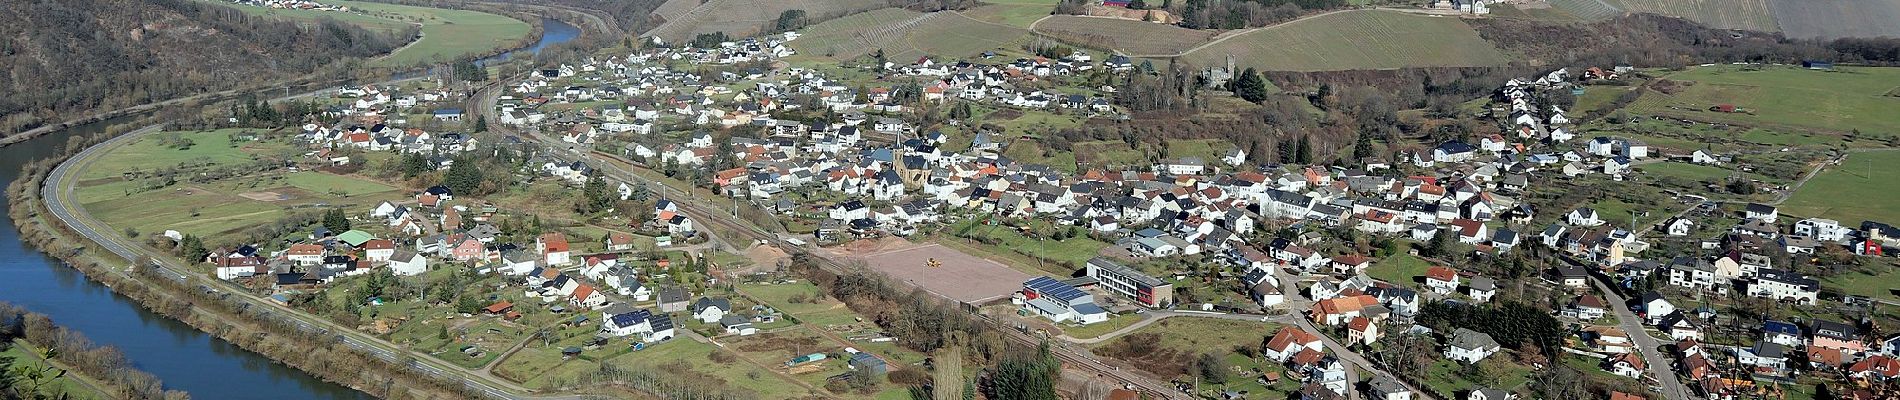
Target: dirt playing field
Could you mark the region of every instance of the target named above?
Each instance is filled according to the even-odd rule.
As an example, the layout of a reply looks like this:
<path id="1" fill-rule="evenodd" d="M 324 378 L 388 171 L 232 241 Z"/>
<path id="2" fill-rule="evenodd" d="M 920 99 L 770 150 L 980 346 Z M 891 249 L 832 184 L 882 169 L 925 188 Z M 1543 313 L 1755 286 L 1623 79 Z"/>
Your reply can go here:
<path id="1" fill-rule="evenodd" d="M 907 246 L 895 246 L 890 243 L 879 243 L 877 251 L 865 252 L 846 251 L 843 257 L 864 260 L 871 269 L 888 274 L 894 278 L 915 285 L 940 296 L 971 304 L 981 304 L 1006 298 L 1021 287 L 1031 276 L 994 261 L 974 256 L 935 244 L 911 244 Z M 933 268 L 927 264 L 933 258 L 942 264 Z"/>
<path id="2" fill-rule="evenodd" d="M 288 196 L 277 192 L 269 191 L 262 191 L 260 192 L 251 192 L 241 193 L 240 196 L 253 200 L 269 202 L 284 200 L 288 199 Z"/>

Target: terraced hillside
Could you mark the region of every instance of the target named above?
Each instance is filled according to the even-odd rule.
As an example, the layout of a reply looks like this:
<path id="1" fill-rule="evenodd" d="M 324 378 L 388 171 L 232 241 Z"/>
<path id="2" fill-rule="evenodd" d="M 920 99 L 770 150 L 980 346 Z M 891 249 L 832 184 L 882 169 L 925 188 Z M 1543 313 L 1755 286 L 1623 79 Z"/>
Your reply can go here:
<path id="1" fill-rule="evenodd" d="M 1042 18 L 1050 15 L 1053 11 L 1057 2 L 1053 0 L 985 0 L 988 4 L 961 11 L 966 15 L 976 19 L 1024 28 L 1030 28 L 1033 23 Z"/>
<path id="2" fill-rule="evenodd" d="M 700 0 L 669 0 L 654 9 L 653 14 L 659 16 L 667 21 L 673 21 L 690 12 L 701 4 Z"/>
<path id="3" fill-rule="evenodd" d="M 788 44 L 800 54 L 819 56 L 855 55 L 864 54 L 863 45 L 871 42 L 879 35 L 901 35 L 901 29 L 924 15 L 920 12 L 897 8 L 885 8 L 852 15 L 820 23 L 799 31 L 800 37 Z"/>
<path id="4" fill-rule="evenodd" d="M 882 49 L 889 60 L 910 60 L 924 56 L 958 57 L 969 56 L 992 50 L 1014 50 L 1031 38 L 1029 30 L 974 19 L 955 12 L 938 12 L 923 14 L 900 10 L 879 10 L 817 24 L 803 32 L 815 34 L 792 41 L 793 47 L 806 55 L 838 59 L 856 58 Z"/>
<path id="5" fill-rule="evenodd" d="M 1166 24 L 1110 18 L 1063 15 L 1045 18 L 1035 25 L 1035 31 L 1063 41 L 1089 47 L 1112 50 L 1132 55 L 1157 55 L 1172 54 L 1206 43 L 1217 31 L 1195 30 Z"/>
<path id="6" fill-rule="evenodd" d="M 1418 15 L 1379 10 L 1357 10 L 1329 14 L 1266 28 L 1230 37 L 1186 54 L 1183 59 L 1192 65 L 1205 66 L 1222 64 L 1230 54 L 1243 66 L 1278 71 L 1317 71 L 1442 66 L 1475 66 L 1498 65 L 1508 62 L 1509 58 L 1479 36 L 1475 30 L 1460 19 Z"/>
<path id="7" fill-rule="evenodd" d="M 1769 32 L 1775 32 L 1780 30 L 1769 4 L 1770 0 L 1550 0 L 1550 4 L 1557 9 L 1584 20 L 1602 20 L 1616 17 L 1629 13 L 1649 13 L 1683 18 L 1716 28 L 1731 29 L 1742 29 Z"/>
<path id="8" fill-rule="evenodd" d="M 678 14 L 677 18 L 668 19 L 665 23 L 642 34 L 641 37 L 658 37 L 669 42 L 682 42 L 702 33 L 724 32 L 733 37 L 749 36 L 757 33 L 768 24 L 776 20 L 783 11 L 796 9 L 803 10 L 814 20 L 842 16 L 884 7 L 887 3 L 882 0 L 709 0 L 683 13 L 678 13 L 677 9 L 684 6 L 671 4 L 663 5 L 662 9 Z"/>
<path id="9" fill-rule="evenodd" d="M 1773 16 L 1786 36 L 1797 38 L 1816 38 L 1867 37 L 1885 36 L 1900 37 L 1900 0 L 1768 0 Z"/>

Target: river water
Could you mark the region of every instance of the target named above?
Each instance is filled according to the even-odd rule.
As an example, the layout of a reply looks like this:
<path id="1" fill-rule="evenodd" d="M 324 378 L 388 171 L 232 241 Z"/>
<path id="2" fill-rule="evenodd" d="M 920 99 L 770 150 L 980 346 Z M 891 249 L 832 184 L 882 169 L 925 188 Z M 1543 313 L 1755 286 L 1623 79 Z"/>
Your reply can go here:
<path id="1" fill-rule="evenodd" d="M 19 238 L 19 233 L 6 213 L 0 212 L 0 295 L 0 299 L 50 316 L 56 323 L 80 331 L 96 343 L 118 347 L 135 366 L 162 379 L 167 389 L 188 391 L 196 399 L 226 400 L 371 399 L 367 394 L 320 379 L 218 339 L 181 322 L 146 311 L 131 300 L 114 293 L 54 259 L 27 247 Z M 80 126 L 0 148 L 0 187 L 13 181 L 27 162 L 56 155 L 68 134 L 94 135 L 110 125 L 129 121 L 133 117 L 122 117 Z M 484 59 L 498 61 L 523 52 L 531 55 L 548 46 L 578 38 L 580 29 L 558 20 L 545 19 L 544 34 L 534 46 Z M 4 210 L 5 199 L 0 197 L 0 210 Z"/>

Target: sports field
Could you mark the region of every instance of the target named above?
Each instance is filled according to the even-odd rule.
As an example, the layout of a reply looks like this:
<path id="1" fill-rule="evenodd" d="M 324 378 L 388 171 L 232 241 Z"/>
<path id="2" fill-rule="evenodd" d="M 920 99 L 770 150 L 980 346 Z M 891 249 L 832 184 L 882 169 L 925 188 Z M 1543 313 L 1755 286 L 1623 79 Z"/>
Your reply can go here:
<path id="1" fill-rule="evenodd" d="M 406 66 L 421 62 L 456 59 L 516 44 L 531 32 L 532 28 L 528 23 L 499 15 L 482 12 L 343 0 L 330 0 L 334 4 L 364 11 L 368 15 L 410 24 L 421 24 L 421 38 L 370 64 L 377 66 Z"/>
<path id="2" fill-rule="evenodd" d="M 1870 220 L 1888 223 L 1900 223 L 1900 197 L 1894 196 L 1890 184 L 1900 180 L 1900 151 L 1876 151 L 1850 154 L 1841 165 L 1829 167 L 1796 191 L 1781 207 L 1782 213 L 1802 217 L 1820 217 L 1838 220 L 1845 226 L 1858 227 L 1861 221 Z"/>
<path id="3" fill-rule="evenodd" d="M 1900 68 L 1839 67 L 1834 71 L 1818 71 L 1789 66 L 1754 66 L 1716 65 L 1696 68 L 1664 76 L 1668 80 L 1693 83 L 1676 90 L 1673 94 L 1650 90 L 1630 106 L 1631 111 L 1645 115 L 1663 115 L 1701 121 L 1818 131 L 1838 134 L 1859 130 L 1863 136 L 1891 136 L 1900 131 L 1900 98 L 1888 95 L 1900 87 Z M 1732 104 L 1744 112 L 1720 113 L 1707 110 L 1719 104 Z"/>
<path id="4" fill-rule="evenodd" d="M 1167 24 L 1111 18 L 1063 15 L 1046 18 L 1036 25 L 1035 31 L 1068 42 L 1095 48 L 1101 48 L 1138 56 L 1174 54 L 1204 43 L 1214 35 L 1217 31 L 1189 29 Z"/>
<path id="5" fill-rule="evenodd" d="M 1222 65 L 1231 54 L 1241 66 L 1276 71 L 1319 71 L 1440 66 L 1486 66 L 1507 63 L 1509 58 L 1479 36 L 1475 30 L 1458 18 L 1426 16 L 1379 10 L 1361 10 L 1341 12 L 1287 23 L 1235 36 L 1187 54 L 1183 59 L 1193 65 L 1202 66 Z"/>
<path id="6" fill-rule="evenodd" d="M 917 286 L 936 295 L 971 304 L 980 304 L 1008 297 L 1032 276 L 994 261 L 974 256 L 936 244 L 924 244 L 852 257 L 866 261 L 870 269 L 890 275 L 894 279 Z M 934 259 L 942 264 L 936 267 L 928 264 Z"/>

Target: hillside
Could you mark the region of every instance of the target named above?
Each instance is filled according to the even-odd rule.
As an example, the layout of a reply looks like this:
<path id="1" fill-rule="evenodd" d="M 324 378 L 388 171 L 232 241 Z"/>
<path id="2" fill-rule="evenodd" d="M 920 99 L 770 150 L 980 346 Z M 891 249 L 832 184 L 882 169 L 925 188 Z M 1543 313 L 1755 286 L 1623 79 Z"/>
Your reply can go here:
<path id="1" fill-rule="evenodd" d="M 1035 31 L 1066 42 L 1089 47 L 1113 50 L 1136 56 L 1171 54 L 1205 43 L 1218 31 L 1210 30 L 1195 30 L 1167 24 L 1111 18 L 1067 15 L 1055 15 L 1042 20 L 1035 25 Z"/>
<path id="2" fill-rule="evenodd" d="M 790 42 L 793 47 L 808 56 L 845 59 L 868 55 L 881 49 L 890 60 L 912 60 L 924 56 L 932 56 L 957 58 L 971 56 L 993 50 L 1017 50 L 1031 38 L 1031 32 L 1017 27 L 974 19 L 957 12 L 943 11 L 921 14 L 914 11 L 891 8 L 828 21 L 808 28 L 805 32 L 814 34 Z"/>
<path id="3" fill-rule="evenodd" d="M 314 23 L 298 23 L 250 16 L 236 9 L 186 0 L 24 0 L 0 2 L 0 17 L 10 22 L 0 25 L 0 73 L 0 85 L 0 123 L 0 131 L 15 132 L 50 121 L 61 121 L 92 110 L 134 105 L 307 74 L 342 57 L 364 58 L 386 53 L 402 43 L 389 35 L 368 31 L 350 24 L 327 20 Z"/>
<path id="4" fill-rule="evenodd" d="M 1809 38 L 1830 39 L 1848 37 L 1900 36 L 1900 25 L 1893 22 L 1900 19 L 1900 0 L 1592 0 L 1548 0 L 1554 13 L 1532 13 L 1531 16 L 1560 20 L 1572 18 L 1588 21 L 1604 20 L 1628 14 L 1647 13 L 1682 18 L 1716 28 L 1752 30 L 1766 32 L 1780 32 L 1791 38 Z"/>
<path id="5" fill-rule="evenodd" d="M 1230 55 L 1240 66 L 1272 71 L 1318 71 L 1449 66 L 1488 66 L 1505 64 L 1510 59 L 1479 36 L 1473 28 L 1458 18 L 1426 16 L 1390 11 L 1365 10 L 1337 12 L 1286 23 L 1232 36 L 1185 54 L 1182 59 L 1189 64 L 1200 66 L 1222 65 Z"/>
<path id="6" fill-rule="evenodd" d="M 641 34 L 642 37 L 657 37 L 672 43 L 684 42 L 699 34 L 723 32 L 732 37 L 743 37 L 755 34 L 780 16 L 782 12 L 790 10 L 804 10 L 812 20 L 819 21 L 885 7 L 889 4 L 884 0 L 708 0 L 685 12 L 677 11 L 683 6 L 676 4 L 664 6 L 666 13 L 676 14 L 677 18 L 669 18 L 662 24 Z"/>

